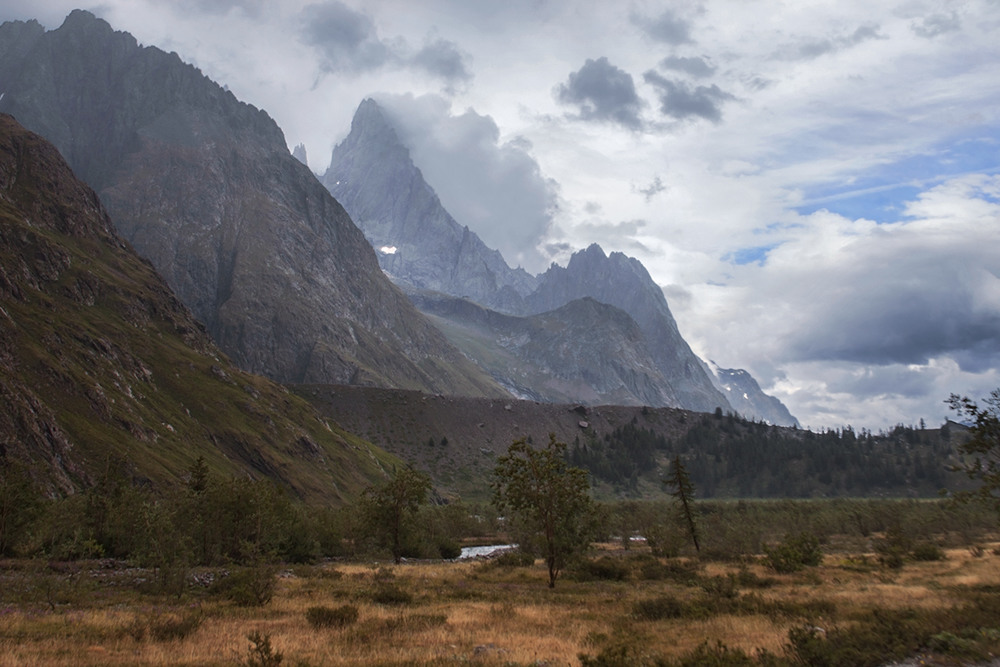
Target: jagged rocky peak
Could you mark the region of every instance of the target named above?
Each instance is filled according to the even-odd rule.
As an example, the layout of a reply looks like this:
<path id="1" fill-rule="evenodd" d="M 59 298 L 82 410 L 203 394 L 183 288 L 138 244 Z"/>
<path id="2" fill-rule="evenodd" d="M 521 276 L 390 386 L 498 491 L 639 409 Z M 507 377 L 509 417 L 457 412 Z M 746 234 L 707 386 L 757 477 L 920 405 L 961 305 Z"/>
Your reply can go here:
<path id="1" fill-rule="evenodd" d="M 306 148 L 304 144 L 300 143 L 294 147 L 292 154 L 296 159 L 304 165 L 308 167 L 308 160 Z"/>
<path id="2" fill-rule="evenodd" d="M 619 308 L 629 314 L 640 327 L 657 367 L 671 387 L 678 403 L 672 406 L 709 412 L 720 406 L 726 410 L 731 408 L 724 394 L 715 387 L 701 361 L 692 351 L 679 332 L 662 290 L 652 279 L 642 263 L 617 251 L 607 255 L 599 245 L 593 244 L 572 256 L 565 268 L 554 265 L 540 277 L 539 288 L 525 299 L 527 313 L 538 313 L 553 309 L 574 299 L 590 297 Z"/>
<path id="3" fill-rule="evenodd" d="M 800 426 L 798 421 L 780 400 L 763 392 L 758 383 L 746 370 L 721 368 L 713 361 L 709 360 L 707 364 L 720 390 L 724 392 L 735 411 L 745 418 L 764 421 L 771 424 L 783 426 Z"/>
<path id="4" fill-rule="evenodd" d="M 380 265 L 397 284 L 420 289 L 430 289 L 454 296 L 469 298 L 487 306 L 505 311 L 520 310 L 522 297 L 534 289 L 537 279 L 521 269 L 511 269 L 498 251 L 488 248 L 475 233 L 452 218 L 413 161 L 409 150 L 402 142 L 389 115 L 376 101 L 367 98 L 359 106 L 352 121 L 351 132 L 333 151 L 330 165 L 322 180 L 331 193 L 340 201 L 377 251 Z"/>
<path id="5" fill-rule="evenodd" d="M 17 39 L 17 48 L 2 37 L 24 31 L 0 31 L 0 71 L 6 72 L 0 110 L 13 113 L 24 125 L 54 142 L 79 176 L 97 191 L 121 234 L 152 263 L 230 357 L 243 368 L 285 382 L 356 383 L 418 389 L 434 392 L 499 395 L 504 392 L 449 344 L 384 276 L 368 243 L 341 206 L 308 169 L 291 155 L 281 129 L 267 114 L 241 101 L 176 56 L 152 47 L 140 48 L 134 38 L 86 12 L 76 11 L 57 30 L 35 35 L 30 46 Z"/>

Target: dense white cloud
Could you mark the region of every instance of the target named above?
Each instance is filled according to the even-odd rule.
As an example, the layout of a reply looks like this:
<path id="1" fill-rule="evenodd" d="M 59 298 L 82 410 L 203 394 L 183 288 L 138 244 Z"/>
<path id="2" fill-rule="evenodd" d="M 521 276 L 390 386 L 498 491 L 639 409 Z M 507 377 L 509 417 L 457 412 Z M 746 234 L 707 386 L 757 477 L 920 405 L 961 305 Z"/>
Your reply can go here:
<path id="1" fill-rule="evenodd" d="M 807 425 L 873 427 L 944 418 L 944 400 L 952 391 L 979 397 L 1000 383 L 1000 265 L 992 250 L 1000 246 L 1000 153 L 1000 4 L 987 0 L 947 3 L 908 0 L 774 3 L 708 0 L 696 4 L 659 0 L 579 5 L 528 0 L 480 4 L 457 0 L 292 0 L 275 4 L 253 0 L 103 0 L 91 10 L 144 43 L 173 51 L 279 121 L 290 145 L 305 143 L 319 172 L 330 150 L 347 132 L 359 101 L 373 95 L 391 109 L 418 165 L 456 219 L 474 230 L 512 262 L 537 270 L 592 242 L 639 257 L 665 290 L 682 331 L 699 353 L 725 367 L 746 367 Z M 73 0 L 0 1 L 0 19 L 36 18 L 52 29 L 77 5 Z"/>

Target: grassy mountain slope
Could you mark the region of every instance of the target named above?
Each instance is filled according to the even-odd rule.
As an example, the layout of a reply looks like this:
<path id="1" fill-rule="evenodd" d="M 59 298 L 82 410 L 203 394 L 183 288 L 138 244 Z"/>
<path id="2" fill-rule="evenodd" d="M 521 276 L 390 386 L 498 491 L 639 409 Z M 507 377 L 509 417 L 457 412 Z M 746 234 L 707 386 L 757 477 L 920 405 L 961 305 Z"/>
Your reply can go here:
<path id="1" fill-rule="evenodd" d="M 95 193 L 77 180 L 56 150 L 41 138 L 22 129 L 11 116 L 0 116 L 0 405 L 0 458 L 24 460 L 53 493 L 70 493 L 89 484 L 108 459 L 127 460 L 134 478 L 160 486 L 178 482 L 200 454 L 214 471 L 224 474 L 271 478 L 297 496 L 315 502 L 337 502 L 351 497 L 380 474 L 380 461 L 391 457 L 319 418 L 310 406 L 273 382 L 235 369 L 151 267 L 117 236 Z"/>

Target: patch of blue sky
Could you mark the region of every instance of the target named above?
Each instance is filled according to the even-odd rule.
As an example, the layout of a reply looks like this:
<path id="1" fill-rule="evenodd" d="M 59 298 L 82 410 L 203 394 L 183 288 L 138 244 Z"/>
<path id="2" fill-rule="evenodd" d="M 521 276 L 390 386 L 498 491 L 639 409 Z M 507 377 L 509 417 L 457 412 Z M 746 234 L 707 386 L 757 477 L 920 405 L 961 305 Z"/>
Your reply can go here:
<path id="1" fill-rule="evenodd" d="M 849 183 L 824 183 L 805 190 L 803 202 L 795 208 L 802 215 L 825 209 L 852 219 L 865 218 L 881 223 L 899 221 L 906 203 L 915 199 L 919 193 L 950 178 L 971 173 L 1000 173 L 999 132 L 993 131 L 955 138 L 946 145 L 933 150 L 909 156 L 895 162 L 878 166 L 852 178 Z"/>
<path id="2" fill-rule="evenodd" d="M 763 266 L 766 262 L 769 252 L 780 245 L 780 243 L 744 248 L 728 253 L 722 259 L 736 265 L 745 265 L 753 263 Z"/>

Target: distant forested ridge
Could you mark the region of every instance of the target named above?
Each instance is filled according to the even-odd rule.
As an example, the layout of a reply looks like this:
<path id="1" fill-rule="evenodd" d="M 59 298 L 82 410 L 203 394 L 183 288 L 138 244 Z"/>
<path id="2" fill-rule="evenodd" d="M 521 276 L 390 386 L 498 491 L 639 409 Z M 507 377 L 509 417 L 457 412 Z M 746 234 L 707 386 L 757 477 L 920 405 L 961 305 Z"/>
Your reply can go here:
<path id="1" fill-rule="evenodd" d="M 596 481 L 610 485 L 618 494 L 635 495 L 652 474 L 662 474 L 667 460 L 681 456 L 700 497 L 749 497 L 774 498 L 852 496 L 936 496 L 943 487 L 960 488 L 964 478 L 948 470 L 956 455 L 952 439 L 962 437 L 960 428 L 930 429 L 899 425 L 887 432 L 856 431 L 850 427 L 819 432 L 780 427 L 718 413 L 691 416 L 694 421 L 684 434 L 672 439 L 640 424 L 638 418 L 602 436 L 584 432 L 576 437 L 567 452 L 570 462 L 589 471 Z"/>

